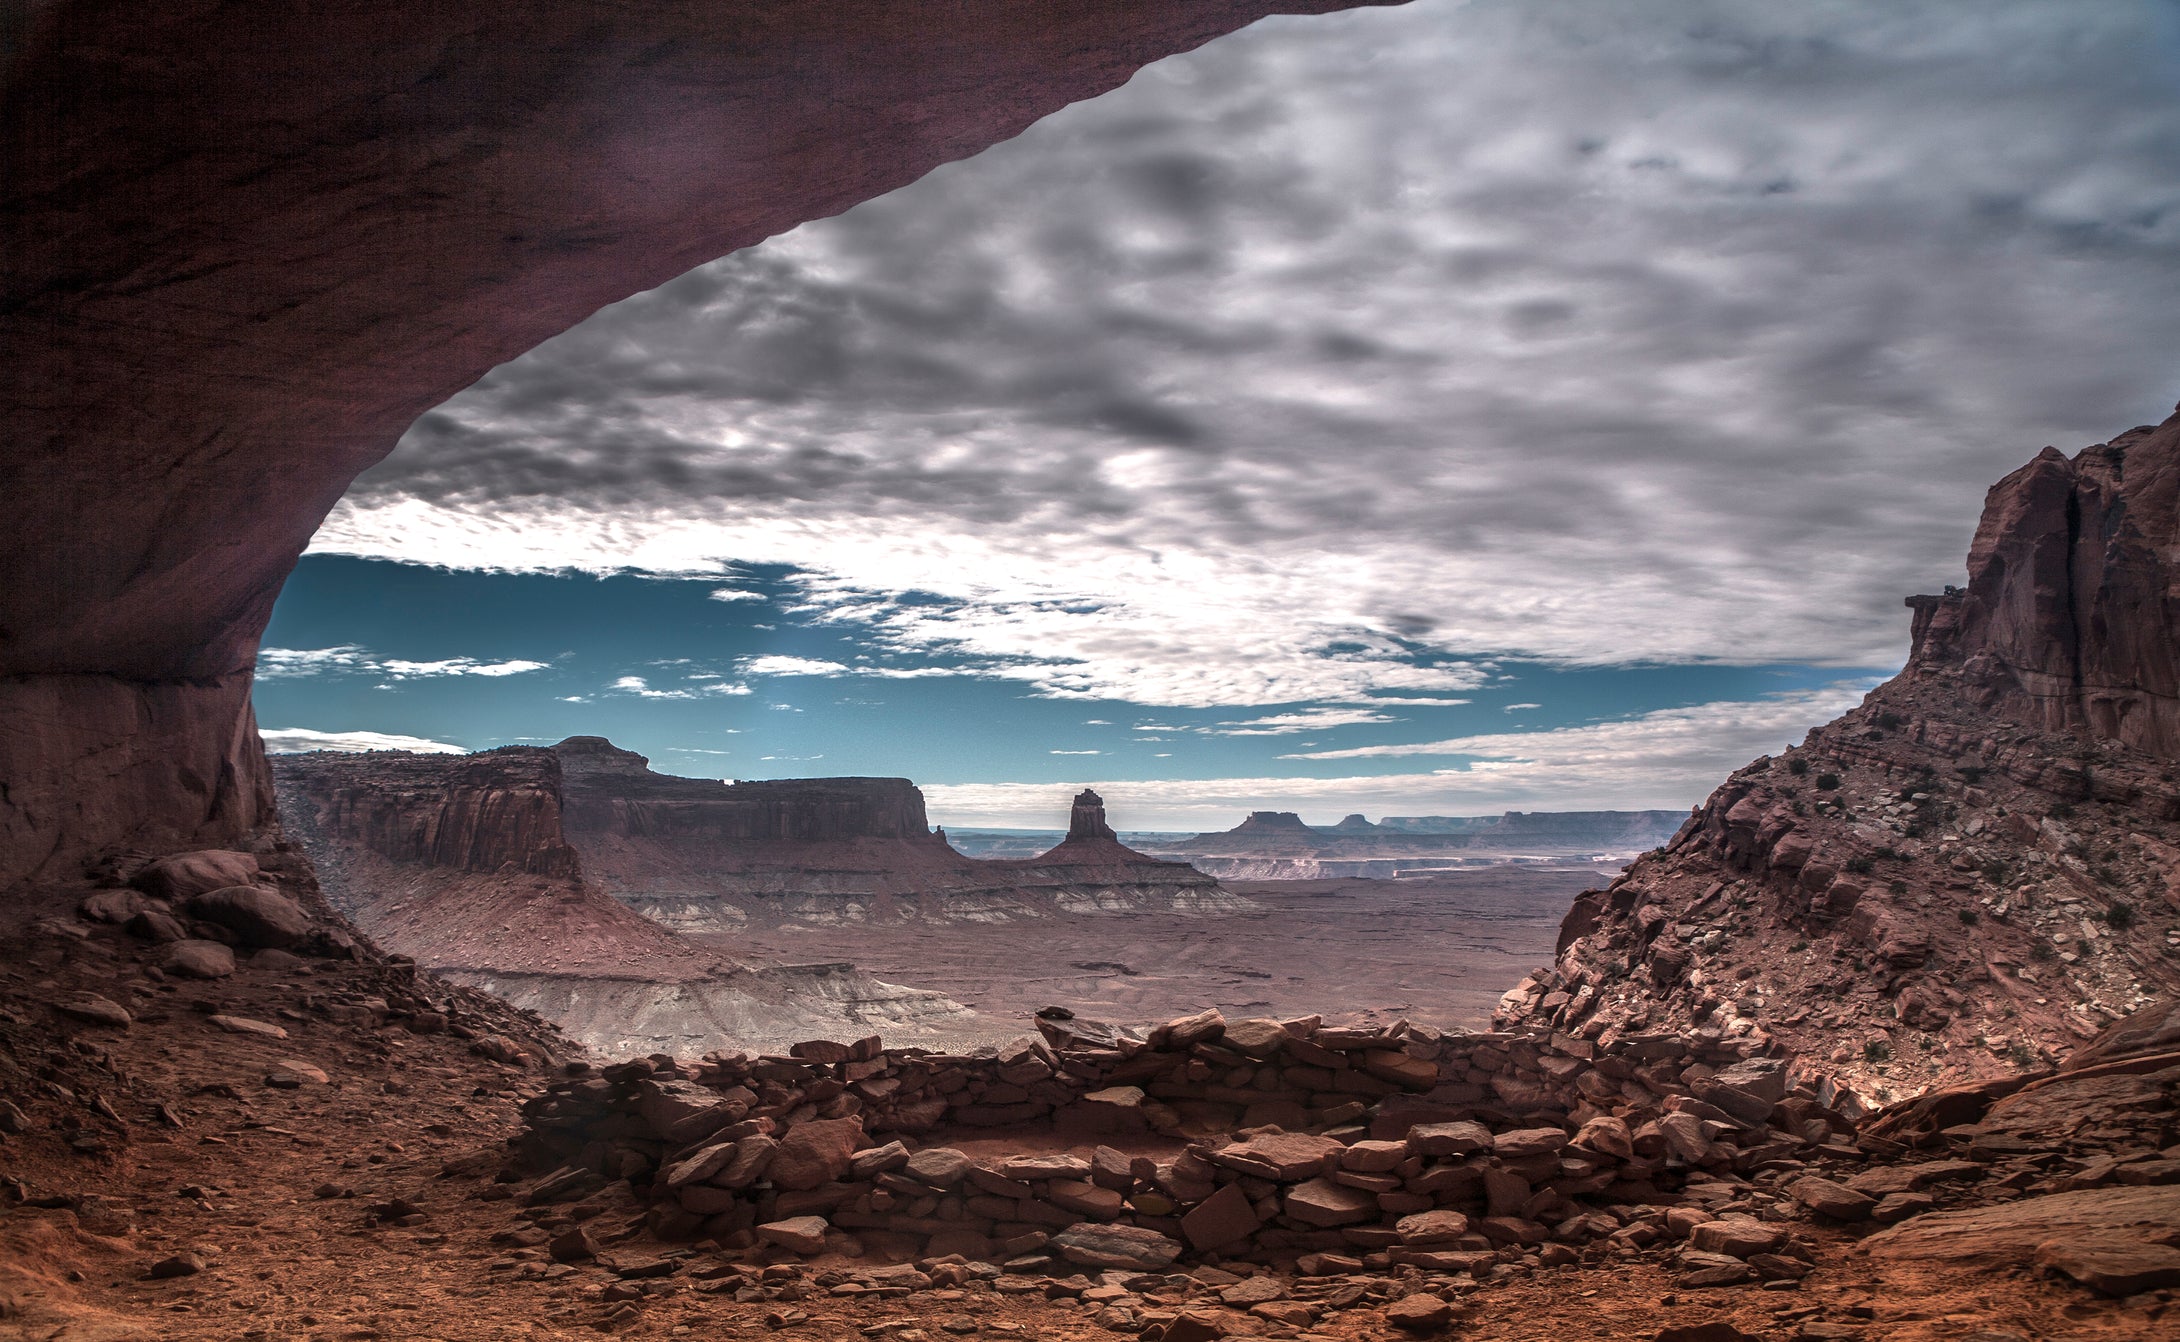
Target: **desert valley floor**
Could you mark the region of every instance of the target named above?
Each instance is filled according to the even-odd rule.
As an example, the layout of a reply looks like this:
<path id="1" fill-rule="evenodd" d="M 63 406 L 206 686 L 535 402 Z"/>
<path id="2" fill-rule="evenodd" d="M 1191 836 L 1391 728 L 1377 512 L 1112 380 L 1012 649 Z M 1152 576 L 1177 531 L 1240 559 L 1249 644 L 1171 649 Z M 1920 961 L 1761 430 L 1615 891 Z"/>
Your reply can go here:
<path id="1" fill-rule="evenodd" d="M 1315 1014 L 1387 1024 L 1403 1018 L 1435 1028 L 1485 1029 L 1501 994 L 1535 967 L 1551 963 L 1559 923 L 1575 893 L 1610 879 L 1614 867 L 1573 865 L 1501 866 L 1402 880 L 1341 879 L 1223 883 L 1258 906 L 1240 913 L 1201 915 L 1153 911 L 998 922 L 881 920 L 865 923 L 758 922 L 732 938 L 733 953 L 782 961 L 847 960 L 887 982 L 941 991 L 978 1013 L 970 1019 L 935 1021 L 917 1042 L 952 1048 L 999 1042 L 1024 1032 L 1034 1011 L 1055 1005 L 1107 1021 L 1152 1024 L 1214 1005 L 1229 1015 L 1286 1018 Z"/>

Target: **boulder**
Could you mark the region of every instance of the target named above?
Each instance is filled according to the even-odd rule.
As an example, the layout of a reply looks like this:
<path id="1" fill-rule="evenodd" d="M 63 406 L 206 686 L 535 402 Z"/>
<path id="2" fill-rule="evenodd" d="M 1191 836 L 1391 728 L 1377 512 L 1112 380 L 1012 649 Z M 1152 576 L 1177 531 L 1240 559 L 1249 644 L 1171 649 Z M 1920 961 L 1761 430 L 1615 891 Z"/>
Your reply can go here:
<path id="1" fill-rule="evenodd" d="M 771 1158 L 768 1175 L 775 1187 L 789 1191 L 809 1190 L 842 1177 L 865 1136 L 860 1118 L 852 1118 L 807 1120 L 794 1126 L 780 1141 Z"/>
<path id="2" fill-rule="evenodd" d="M 161 968 L 164 972 L 189 978 L 212 979 L 225 977 L 235 972 L 237 962 L 233 953 L 227 946 L 211 941 L 186 939 L 169 943 L 161 960 Z"/>
<path id="3" fill-rule="evenodd" d="M 2106 1295 L 2123 1297 L 2158 1289 L 2180 1286 L 2180 1249 L 2119 1232 L 2108 1232 L 2083 1238 L 2056 1238 L 2040 1244 L 2033 1253 L 2036 1263 Z"/>
<path id="4" fill-rule="evenodd" d="M 218 889 L 249 884 L 259 875 L 260 867 L 255 857 L 248 853 L 225 850 L 201 850 L 170 855 L 147 864 L 136 873 L 131 882 L 136 888 L 155 897 L 181 901 Z"/>
<path id="5" fill-rule="evenodd" d="M 245 946 L 291 948 L 308 940 L 312 924 L 299 905 L 287 896 L 258 886 L 232 885 L 197 895 L 188 901 L 191 916 L 227 929 Z"/>

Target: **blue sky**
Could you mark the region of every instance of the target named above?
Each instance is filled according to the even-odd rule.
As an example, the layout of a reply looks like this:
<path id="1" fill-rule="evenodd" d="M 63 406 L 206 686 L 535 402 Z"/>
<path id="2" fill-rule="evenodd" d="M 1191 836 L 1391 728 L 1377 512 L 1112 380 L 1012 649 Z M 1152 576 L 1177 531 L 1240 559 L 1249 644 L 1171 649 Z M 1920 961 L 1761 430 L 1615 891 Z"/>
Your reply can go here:
<path id="1" fill-rule="evenodd" d="M 2064 1 L 1768 4 L 1749 0 L 1420 0 L 1409 6 L 1267 22 L 1162 63 L 982 154 L 612 305 L 429 412 L 333 511 L 280 606 L 267 640 L 259 715 L 275 746 L 402 737 L 463 747 L 602 732 L 688 774 L 888 773 L 929 782 L 934 814 L 957 823 L 1051 823 L 1055 787 L 1097 782 L 1128 826 L 1184 829 L 1265 805 L 1322 817 L 1692 803 L 1727 770 L 1835 715 L 1906 651 L 1903 596 L 1957 580 L 1985 487 L 2050 443 L 2071 450 L 2168 414 L 2180 384 L 2180 101 L 2169 5 Z"/>
<path id="2" fill-rule="evenodd" d="M 1052 698 L 1036 686 L 957 659 L 873 655 L 871 630 L 814 621 L 790 569 L 746 570 L 721 580 L 477 572 L 324 555 L 305 558 L 282 596 L 262 657 L 257 709 L 276 749 L 317 744 L 291 722 L 361 745 L 414 737 L 431 746 L 477 749 L 592 733 L 647 754 L 662 772 L 734 778 L 861 774 L 908 775 L 949 799 L 964 785 L 1043 785 L 1056 804 L 1086 780 L 1160 781 L 1271 777 L 1332 782 L 1311 819 L 1345 815 L 1339 780 L 1385 773 L 1373 752 L 1486 735 L 1549 733 L 1705 704 L 1770 699 L 1796 705 L 1866 680 L 1836 668 L 1715 666 L 1558 668 L 1527 662 L 1476 663 L 1465 693 L 1361 695 L 1349 701 L 1165 709 L 1106 698 Z M 1476 755 L 1438 751 L 1402 758 L 1416 806 L 1441 798 L 1430 769 L 1463 769 Z M 1198 811 L 1116 795 L 1115 804 L 1140 822 L 1195 823 Z M 1000 815 L 956 807 L 956 824 L 1036 820 L 1036 789 L 1024 788 L 1021 808 Z M 1668 776 L 1616 801 L 1679 804 Z"/>

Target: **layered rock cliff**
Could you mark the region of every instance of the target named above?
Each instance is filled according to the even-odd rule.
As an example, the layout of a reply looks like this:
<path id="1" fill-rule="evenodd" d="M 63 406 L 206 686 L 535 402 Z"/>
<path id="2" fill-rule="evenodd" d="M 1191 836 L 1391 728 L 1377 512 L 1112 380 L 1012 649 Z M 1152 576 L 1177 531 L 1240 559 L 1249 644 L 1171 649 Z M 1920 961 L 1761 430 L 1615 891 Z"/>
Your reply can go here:
<path id="1" fill-rule="evenodd" d="M 274 770 L 285 829 L 308 853 L 328 898 L 380 944 L 459 982 L 486 989 L 551 1019 L 572 1036 L 610 1055 L 776 1044 L 817 1031 L 884 1029 L 911 1038 L 924 1023 L 959 1018 L 964 1010 L 940 994 L 881 982 L 849 965 L 756 965 L 676 935 L 616 901 L 585 875 L 581 852 L 567 841 L 561 757 L 550 749 L 510 747 L 467 756 L 321 753 L 276 757 Z"/>
<path id="2" fill-rule="evenodd" d="M 1904 671 L 1794 749 L 1739 770 L 1694 813 L 1668 847 L 1579 899 L 1563 925 L 1558 960 L 1508 993 L 1499 1015 L 1604 1040 L 1633 1029 L 1685 1028 L 1726 1038 L 1771 1035 L 1791 1050 L 1818 1056 L 1879 1098 L 2045 1064 L 2157 993 L 2180 990 L 2180 733 L 2174 587 L 2180 568 L 2180 415 L 2067 457 L 2049 449 L 1992 488 L 1969 556 L 1967 586 L 1911 599 L 1913 650 Z"/>
<path id="3" fill-rule="evenodd" d="M 617 898 L 663 924 L 688 933 L 724 935 L 755 919 L 826 923 L 891 918 L 986 921 L 1147 908 L 1201 913 L 1249 907 L 1192 867 L 1143 856 L 1118 844 L 1103 819 L 1102 802 L 1078 800 L 1070 838 L 1052 851 L 1029 860 L 989 861 L 967 858 L 929 827 L 922 793 L 906 779 L 847 778 L 725 782 L 653 774 L 644 757 L 593 737 L 575 737 L 555 747 L 565 767 L 567 828 L 592 877 Z"/>
<path id="4" fill-rule="evenodd" d="M 249 710 L 250 668 L 276 593 L 309 537 L 358 473 L 385 456 L 416 417 L 486 372 L 611 302 L 809 219 L 831 215 L 1016 133 L 1046 113 L 1117 86 L 1143 65 L 1274 13 L 1343 9 L 1350 0 L 1121 0 L 1058 7 L 974 0 L 939 7 L 831 0 L 721 6 L 516 0 L 481 8 L 362 0 L 334 6 L 250 3 L 210 20 L 196 10 L 55 0 L 11 9 L 0 29 L 0 433 L 0 493 L 9 517 L 0 560 L 0 891 L 32 878 L 68 878 L 105 849 L 242 843 L 270 814 L 268 779 Z"/>

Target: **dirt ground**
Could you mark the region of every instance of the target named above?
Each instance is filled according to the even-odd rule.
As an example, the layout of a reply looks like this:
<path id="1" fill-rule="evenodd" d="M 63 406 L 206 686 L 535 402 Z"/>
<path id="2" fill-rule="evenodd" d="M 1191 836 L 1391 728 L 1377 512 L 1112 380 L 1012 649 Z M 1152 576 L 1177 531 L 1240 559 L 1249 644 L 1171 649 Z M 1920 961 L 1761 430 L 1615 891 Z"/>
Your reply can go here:
<path id="1" fill-rule="evenodd" d="M 981 1013 L 943 1041 L 960 1047 L 1024 1033 L 1029 1015 L 1047 1005 L 1063 1005 L 1084 1016 L 1127 1024 L 1153 1024 L 1214 1005 L 1230 1015 L 1288 1018 L 1316 1013 L 1367 1023 L 1404 1018 L 1438 1028 L 1483 1028 L 1502 993 L 1528 971 L 1551 961 L 1560 920 L 1576 892 L 1611 878 L 1611 867 L 1506 867 L 1399 881 L 1359 879 L 1224 883 L 1259 903 L 1253 912 L 1222 916 L 1151 913 L 1071 917 L 995 924 L 897 922 L 821 927 L 792 923 L 757 926 L 717 944 L 729 954 L 786 960 L 847 959 L 885 981 L 940 991 Z"/>
<path id="2" fill-rule="evenodd" d="M 875 1263 L 847 1260 L 774 1265 L 756 1301 L 731 1298 L 757 1266 L 705 1245 L 660 1245 L 642 1231 L 641 1207 L 624 1189 L 589 1206 L 586 1226 L 608 1251 L 594 1262 L 557 1264 L 538 1246 L 538 1229 L 578 1214 L 562 1207 L 525 1219 L 519 1187 L 493 1182 L 522 1098 L 542 1084 L 542 1068 L 481 1057 L 499 1033 L 550 1050 L 554 1039 L 497 1003 L 411 976 L 406 966 L 342 959 L 244 967 L 212 981 L 158 977 L 157 952 L 120 930 L 0 914 L 0 1337 L 54 1342 L 117 1342 L 121 1339 L 524 1340 L 600 1337 L 850 1339 L 1115 1339 L 1087 1304 L 1064 1296 L 1097 1284 L 1008 1277 L 915 1290 L 857 1282 Z M 1151 1301 L 1193 1304 L 1229 1335 L 1353 1341 L 1400 1337 L 1384 1320 L 1386 1292 L 1429 1291 L 1456 1303 L 1451 1337 L 1495 1339 L 1652 1339 L 1666 1326 L 1729 1322 L 1756 1339 L 2135 1339 L 2175 1335 L 2170 1292 L 2121 1304 L 2036 1278 L 1881 1265 L 1856 1255 L 1846 1232 L 1822 1232 L 1815 1272 L 1790 1288 L 1676 1289 L 1666 1267 L 1641 1261 L 1528 1269 L 1486 1283 L 1399 1268 L 1368 1297 L 1338 1305 L 1338 1284 L 1281 1277 L 1293 1299 L 1314 1302 L 1308 1325 L 1279 1324 L 1219 1306 L 1194 1277 L 1129 1283 Z M 54 1005 L 92 991 L 130 1012 L 126 1026 L 76 1020 Z M 410 1003 L 407 1023 L 377 1011 L 390 997 Z M 154 1275 L 187 1254 L 196 1271 Z"/>

